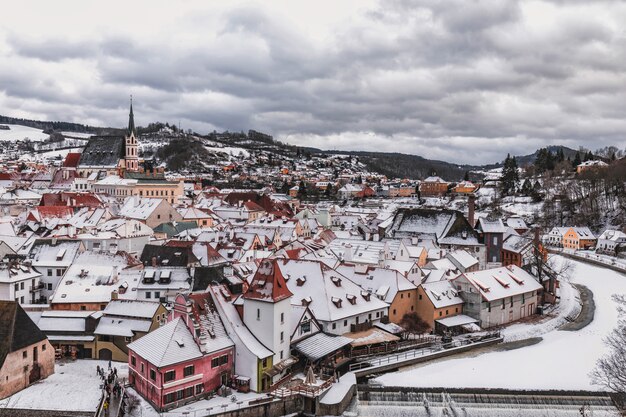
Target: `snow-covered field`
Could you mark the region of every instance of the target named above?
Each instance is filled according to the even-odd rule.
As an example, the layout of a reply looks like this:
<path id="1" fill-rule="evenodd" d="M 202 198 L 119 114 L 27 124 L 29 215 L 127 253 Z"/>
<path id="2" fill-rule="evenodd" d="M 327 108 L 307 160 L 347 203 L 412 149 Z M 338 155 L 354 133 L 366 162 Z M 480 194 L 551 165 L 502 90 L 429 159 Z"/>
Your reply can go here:
<path id="1" fill-rule="evenodd" d="M 234 157 L 238 157 L 240 154 L 247 159 L 250 155 L 249 151 L 243 148 L 233 147 L 217 147 L 205 146 L 206 149 L 210 151 L 215 152 L 225 153 L 229 155 Z"/>
<path id="2" fill-rule="evenodd" d="M 571 282 L 586 285 L 593 293 L 596 306 L 595 316 L 593 322 L 581 330 L 573 332 L 553 330 L 543 335 L 543 340 L 538 344 L 510 351 L 492 351 L 473 357 L 443 360 L 425 365 L 409 367 L 397 372 L 384 375 L 376 379 L 376 383 L 391 386 L 491 388 L 528 389 L 599 390 L 603 388 L 592 384 L 589 375 L 595 365 L 596 360 L 607 351 L 602 339 L 617 325 L 618 315 L 612 294 L 626 294 L 626 276 L 608 269 L 572 261 L 575 267 L 571 278 Z"/>
<path id="3" fill-rule="evenodd" d="M 2 124 L 10 127 L 10 130 L 4 130 L 0 129 L 0 141 L 12 141 L 23 140 L 27 138 L 33 141 L 40 141 L 48 139 L 49 135 L 42 132 L 42 130 L 25 126 L 20 125 L 6 124 Z"/>
<path id="4" fill-rule="evenodd" d="M 79 360 L 61 364 L 56 362 L 54 374 L 43 380 L 38 382 L 6 399 L 0 401 L 0 410 L 4 407 L 23 409 L 77 411 L 83 412 L 88 411 L 95 412 L 99 404 L 102 391 L 100 387 L 101 381 L 96 372 L 96 366 L 107 367 L 109 361 L 91 360 Z M 129 366 L 125 363 L 114 362 L 111 364 L 117 368 L 119 377 L 127 378 Z"/>

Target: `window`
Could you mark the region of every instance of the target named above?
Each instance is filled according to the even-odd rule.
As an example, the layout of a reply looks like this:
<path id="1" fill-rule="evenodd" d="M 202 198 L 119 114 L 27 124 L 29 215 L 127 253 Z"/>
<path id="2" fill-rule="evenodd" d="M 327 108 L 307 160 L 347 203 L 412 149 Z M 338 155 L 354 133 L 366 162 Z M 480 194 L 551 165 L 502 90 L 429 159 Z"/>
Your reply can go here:
<path id="1" fill-rule="evenodd" d="M 81 304 L 80 309 L 81 311 L 85 311 L 86 310 L 86 306 L 82 305 Z"/>
<path id="2" fill-rule="evenodd" d="M 260 309 L 257 309 L 257 314 L 256 316 L 257 320 L 260 320 Z"/>
<path id="3" fill-rule="evenodd" d="M 176 374 L 175 370 L 169 370 L 171 371 L 167 371 L 164 376 L 164 382 L 169 382 L 175 380 L 176 376 Z"/>
<path id="4" fill-rule="evenodd" d="M 151 380 L 156 381 L 156 371 L 154 369 L 150 369 L 149 372 L 149 376 Z"/>
<path id="5" fill-rule="evenodd" d="M 414 311 L 414 306 L 411 306 L 410 309 L 412 311 Z"/>
<path id="6" fill-rule="evenodd" d="M 194 374 L 195 370 L 194 365 L 191 365 L 184 368 L 183 376 L 186 377 L 187 377 Z"/>
<path id="7" fill-rule="evenodd" d="M 187 389 L 186 387 L 184 394 L 185 398 L 192 397 L 194 394 L 194 387 L 188 387 Z"/>
<path id="8" fill-rule="evenodd" d="M 283 357 L 283 352 L 281 349 L 280 354 L 280 358 L 282 361 Z"/>
<path id="9" fill-rule="evenodd" d="M 446 315 L 450 314 L 449 313 L 448 309 L 447 311 L 446 309 Z"/>
<path id="10" fill-rule="evenodd" d="M 58 276 L 62 276 L 63 274 L 63 269 L 57 269 L 56 271 L 56 275 Z"/>
<path id="11" fill-rule="evenodd" d="M 28 354 L 27 351 L 23 351 L 23 358 L 27 358 Z"/>
<path id="12" fill-rule="evenodd" d="M 311 328 L 311 325 L 309 320 L 302 322 L 300 326 L 300 332 L 302 333 L 306 333 L 310 332 Z"/>
<path id="13" fill-rule="evenodd" d="M 405 298 L 404 297 L 404 294 L 401 294 L 401 299 Z"/>
<path id="14" fill-rule="evenodd" d="M 160 293 L 159 291 L 155 291 L 154 296 L 155 300 L 156 299 L 160 298 Z"/>
<path id="15" fill-rule="evenodd" d="M 141 374 L 144 374 L 144 363 L 141 363 L 140 366 L 140 370 Z"/>
<path id="16" fill-rule="evenodd" d="M 491 312 L 491 304 L 489 301 L 487 304 L 488 312 Z M 457 309 L 458 311 L 458 308 Z"/>
<path id="17" fill-rule="evenodd" d="M 498 241 L 497 236 L 493 236 L 493 245 L 497 245 Z"/>
<path id="18" fill-rule="evenodd" d="M 458 306 L 456 309 L 455 307 L 455 312 L 458 313 L 459 311 Z"/>
<path id="19" fill-rule="evenodd" d="M 336 323 L 332 323 L 332 329 L 335 330 L 336 328 Z"/>
<path id="20" fill-rule="evenodd" d="M 347 327 L 348 323 L 348 321 L 346 320 L 344 320 L 344 327 Z"/>
<path id="21" fill-rule="evenodd" d="M 14 285 L 14 290 L 15 292 L 19 291 L 19 284 L 17 283 L 15 284 Z"/>
<path id="22" fill-rule="evenodd" d="M 223 356 L 213 358 L 211 362 L 211 367 L 214 368 L 224 365 L 228 363 L 228 355 L 221 355 Z M 264 359 L 263 363 L 263 367 L 266 367 L 267 365 L 266 359 Z"/>
<path id="23" fill-rule="evenodd" d="M 147 299 L 150 299 L 151 297 L 151 292 L 147 291 L 145 294 L 145 298 Z"/>
<path id="24" fill-rule="evenodd" d="M 280 341 L 283 342 L 284 342 L 284 332 L 281 331 L 280 334 Z"/>
<path id="25" fill-rule="evenodd" d="M 53 274 L 53 273 L 52 269 L 48 269 L 47 272 L 47 276 L 52 276 Z"/>
<path id="26" fill-rule="evenodd" d="M 164 403 L 166 403 L 167 404 L 175 401 L 175 393 L 169 393 L 164 396 Z"/>
<path id="27" fill-rule="evenodd" d="M 422 300 L 422 294 L 419 294 L 418 296 L 418 300 Z"/>
<path id="28" fill-rule="evenodd" d="M 52 289 L 52 283 L 48 283 L 47 285 L 47 289 L 50 291 L 52 291 L 53 287 Z"/>
<path id="29" fill-rule="evenodd" d="M 281 313 L 280 318 L 281 324 L 284 323 L 284 313 Z"/>
<path id="30" fill-rule="evenodd" d="M 24 282 L 21 282 L 20 285 L 20 289 L 23 290 L 24 290 Z"/>
<path id="31" fill-rule="evenodd" d="M 43 344 L 42 347 L 42 351 L 46 351 L 46 344 Z"/>
<path id="32" fill-rule="evenodd" d="M 131 364 L 132 366 L 136 366 L 136 358 L 133 356 L 131 356 Z"/>
<path id="33" fill-rule="evenodd" d="M 504 299 L 502 299 L 502 310 L 504 310 L 506 306 L 506 300 Z"/>
<path id="34" fill-rule="evenodd" d="M 264 360 L 263 358 L 262 365 L 263 368 L 267 368 L 268 364 L 267 358 L 265 358 Z"/>
<path id="35" fill-rule="evenodd" d="M 202 393 L 203 389 L 203 384 L 199 384 L 197 386 L 196 384 L 195 390 L 197 396 L 199 394 Z"/>
<path id="36" fill-rule="evenodd" d="M 180 390 L 176 392 L 176 399 L 179 400 L 183 399 L 184 397 L 184 390 Z"/>
<path id="37" fill-rule="evenodd" d="M 397 313 L 396 309 L 393 309 L 393 315 L 396 315 Z"/>

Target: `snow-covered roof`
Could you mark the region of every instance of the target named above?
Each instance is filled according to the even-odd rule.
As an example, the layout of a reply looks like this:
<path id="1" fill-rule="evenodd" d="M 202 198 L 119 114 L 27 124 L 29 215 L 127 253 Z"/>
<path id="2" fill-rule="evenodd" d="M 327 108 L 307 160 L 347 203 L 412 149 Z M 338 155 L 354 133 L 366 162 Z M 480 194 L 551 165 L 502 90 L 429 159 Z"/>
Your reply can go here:
<path id="1" fill-rule="evenodd" d="M 319 332 L 299 342 L 294 346 L 295 350 L 308 358 L 309 360 L 314 361 L 319 360 L 353 342 L 353 340 L 349 338 L 341 336 L 333 336 L 320 332 Z"/>
<path id="2" fill-rule="evenodd" d="M 158 367 L 163 367 L 195 359 L 202 357 L 202 353 L 193 338 L 189 330 L 181 318 L 177 318 L 169 323 L 151 332 L 137 340 L 129 344 L 128 348 L 150 363 Z"/>
<path id="3" fill-rule="evenodd" d="M 293 293 L 292 304 L 299 304 L 307 305 L 317 320 L 329 322 L 377 310 L 389 308 L 386 303 L 373 296 L 343 275 L 318 261 L 298 260 L 292 260 L 282 259 L 277 264 L 286 280 L 289 290 Z"/>
<path id="4" fill-rule="evenodd" d="M 464 250 L 456 250 L 447 254 L 446 257 L 452 261 L 455 265 L 459 266 L 464 269 L 467 269 L 479 263 L 478 259 L 473 256 L 468 252 Z"/>
<path id="5" fill-rule="evenodd" d="M 506 229 L 501 219 L 490 220 L 485 218 L 480 217 L 478 227 L 483 233 L 505 233 Z"/>
<path id="6" fill-rule="evenodd" d="M 133 196 L 127 198 L 119 211 L 119 216 L 134 219 L 145 220 L 149 218 L 150 216 L 164 200 L 157 198 L 140 198 L 137 196 Z"/>
<path id="7" fill-rule="evenodd" d="M 345 276 L 365 290 L 373 294 L 378 294 L 380 289 L 384 287 L 387 288 L 381 299 L 387 303 L 391 304 L 399 291 L 413 290 L 417 287 L 396 270 L 384 268 L 361 265 L 343 264 L 335 268 L 338 272 Z"/>
<path id="8" fill-rule="evenodd" d="M 148 333 L 152 324 L 151 320 L 139 319 L 132 319 L 117 317 L 111 317 L 105 316 L 100 319 L 97 327 L 94 332 L 94 334 L 116 336 L 131 337 L 138 332 Z"/>
<path id="9" fill-rule="evenodd" d="M 539 290 L 543 287 L 538 282 L 536 278 L 521 268 L 514 265 L 508 265 L 510 266 L 467 273 L 453 280 L 454 281 L 465 279 L 477 290 L 486 301 L 491 301 Z"/>
<path id="10" fill-rule="evenodd" d="M 422 287 L 424 292 L 433 305 L 436 309 L 462 304 L 464 301 L 458 294 L 457 290 L 453 286 L 449 280 L 441 280 L 440 281 L 430 282 L 422 284 Z"/>
<path id="11" fill-rule="evenodd" d="M 444 326 L 449 328 L 468 324 L 473 323 L 478 323 L 478 320 L 466 315 L 460 314 L 459 315 L 451 316 L 440 319 L 434 320 L 438 323 Z"/>
<path id="12" fill-rule="evenodd" d="M 107 306 L 103 312 L 107 316 L 133 317 L 147 319 L 152 319 L 161 304 L 155 301 L 127 300 L 112 300 Z"/>
<path id="13" fill-rule="evenodd" d="M 600 235 L 598 239 L 601 240 L 608 240 L 616 242 L 626 240 L 626 233 L 622 232 L 618 230 L 610 230 L 610 229 L 605 231 Z"/>

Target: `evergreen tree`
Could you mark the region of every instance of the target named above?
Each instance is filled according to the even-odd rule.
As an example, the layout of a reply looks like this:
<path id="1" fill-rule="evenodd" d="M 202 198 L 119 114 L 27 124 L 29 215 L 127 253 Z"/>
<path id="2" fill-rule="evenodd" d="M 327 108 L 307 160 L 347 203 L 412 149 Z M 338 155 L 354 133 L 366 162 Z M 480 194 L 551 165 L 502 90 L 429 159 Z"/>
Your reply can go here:
<path id="1" fill-rule="evenodd" d="M 469 171 L 465 171 L 464 178 L 463 177 L 464 181 L 469 181 Z"/>
<path id="2" fill-rule="evenodd" d="M 573 162 L 573 166 L 576 167 L 582 163 L 581 158 L 581 156 L 579 152 L 577 152 L 574 158 Z"/>
<path id="3" fill-rule="evenodd" d="M 518 180 L 519 180 L 518 168 L 516 160 L 508 154 L 504 162 L 503 167 L 501 182 L 502 191 L 502 195 L 505 196 L 511 195 L 515 193 Z"/>

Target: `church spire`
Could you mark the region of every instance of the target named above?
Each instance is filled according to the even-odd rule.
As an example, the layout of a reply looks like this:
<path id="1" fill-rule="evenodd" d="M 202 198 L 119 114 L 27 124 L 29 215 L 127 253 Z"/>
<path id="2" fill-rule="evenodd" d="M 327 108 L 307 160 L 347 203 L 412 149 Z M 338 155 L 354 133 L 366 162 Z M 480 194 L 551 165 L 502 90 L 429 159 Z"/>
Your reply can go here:
<path id="1" fill-rule="evenodd" d="M 129 135 L 133 134 L 136 136 L 137 134 L 134 121 L 134 117 L 132 103 L 132 94 L 130 97 L 130 107 L 129 120 L 128 133 Z"/>

